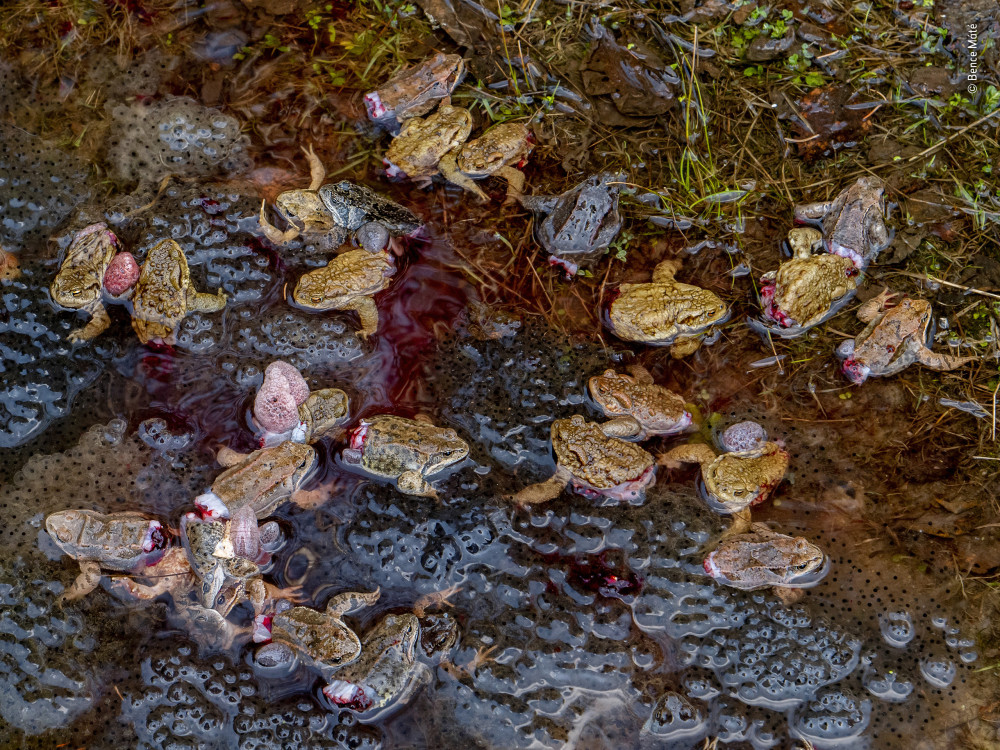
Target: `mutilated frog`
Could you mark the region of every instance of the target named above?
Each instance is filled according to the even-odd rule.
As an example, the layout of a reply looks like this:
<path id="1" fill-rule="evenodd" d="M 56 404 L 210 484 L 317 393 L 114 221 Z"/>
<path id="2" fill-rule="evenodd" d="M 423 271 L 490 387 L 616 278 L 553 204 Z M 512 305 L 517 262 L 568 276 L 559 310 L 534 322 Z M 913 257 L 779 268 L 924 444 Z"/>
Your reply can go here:
<path id="1" fill-rule="evenodd" d="M 624 179 L 624 175 L 605 172 L 590 177 L 561 195 L 547 196 L 521 196 L 517 198 L 525 208 L 543 216 L 535 221 L 534 236 L 541 246 L 550 253 L 549 263 L 562 266 L 569 277 L 574 276 L 581 267 L 589 267 L 602 255 L 618 235 L 623 221 L 619 209 L 619 185 Z"/>
<path id="2" fill-rule="evenodd" d="M 517 168 L 523 166 L 533 147 L 533 137 L 531 131 L 522 123 L 504 122 L 491 127 L 478 138 L 445 154 L 439 161 L 439 171 L 445 179 L 476 195 L 481 202 L 488 202 L 489 196 L 474 182 L 493 175 L 503 177 L 508 182 L 507 203 L 512 202 L 523 193 L 526 176 Z"/>
<path id="3" fill-rule="evenodd" d="M 451 428 L 439 428 L 424 418 L 411 419 L 390 415 L 379 415 L 362 419 L 350 437 L 350 447 L 343 450 L 342 458 L 345 464 L 358 467 L 377 477 L 394 480 L 399 491 L 411 495 L 435 497 L 436 492 L 426 479 L 467 458 L 469 451 L 469 445 Z"/>
<path id="4" fill-rule="evenodd" d="M 303 307 L 314 310 L 352 310 L 358 313 L 361 324 L 358 336 L 365 339 L 377 332 L 379 316 L 373 295 L 387 288 L 396 270 L 392 257 L 386 252 L 371 253 L 360 249 L 346 252 L 337 256 L 324 267 L 304 274 L 299 280 L 292 293 L 293 300 Z"/>
<path id="5" fill-rule="evenodd" d="M 253 409 L 253 418 L 256 425 L 264 431 L 260 439 L 262 447 L 277 445 L 286 441 L 313 443 L 347 421 L 349 412 L 349 400 L 347 394 L 337 388 L 328 388 L 310 392 L 305 380 L 296 368 L 286 362 L 278 360 L 268 365 L 262 385 L 255 397 Z"/>
<path id="6" fill-rule="evenodd" d="M 345 181 L 324 185 L 325 167 L 311 147 L 302 149 L 310 164 L 310 183 L 307 188 L 284 191 L 275 198 L 275 210 L 290 227 L 284 232 L 280 231 L 267 220 L 265 213 L 266 201 L 262 202 L 258 225 L 265 237 L 274 245 L 283 246 L 301 236 L 305 242 L 315 244 L 323 251 L 338 248 L 347 237 L 347 231 L 356 230 L 368 220 L 381 221 L 393 234 L 408 234 L 419 228 L 420 222 L 409 210 L 368 188 Z"/>
<path id="7" fill-rule="evenodd" d="M 821 549 L 802 537 L 792 537 L 775 532 L 763 523 L 755 523 L 750 528 L 749 532 L 730 537 L 720 542 L 716 549 L 707 556 L 703 565 L 707 574 L 727 585 L 741 590 L 751 590 L 768 587 L 789 588 L 806 588 L 816 585 L 824 578 L 829 568 L 829 560 Z"/>
<path id="8" fill-rule="evenodd" d="M 255 661 L 269 666 L 286 663 L 297 657 L 328 679 L 336 671 L 357 660 L 362 650 L 361 642 L 355 631 L 342 621 L 343 616 L 377 602 L 381 592 L 377 589 L 370 593 L 348 592 L 334 596 L 323 611 L 301 606 L 282 609 L 271 616 L 258 617 L 253 641 L 268 644 L 255 653 Z"/>
<path id="9" fill-rule="evenodd" d="M 888 244 L 891 238 L 884 220 L 885 209 L 883 195 L 885 185 L 878 177 L 866 176 L 858 179 L 856 183 L 842 191 L 833 201 L 795 206 L 794 214 L 796 222 L 817 224 L 822 230 L 825 248 L 829 253 L 849 258 L 859 270 L 864 270 Z"/>
<path id="10" fill-rule="evenodd" d="M 614 334 L 623 340 L 658 345 L 671 345 L 671 357 L 680 358 L 696 351 L 712 328 L 727 321 L 730 313 L 729 307 L 711 291 L 675 281 L 674 276 L 681 265 L 676 261 L 666 260 L 655 266 L 651 283 L 621 284 L 617 297 L 611 302 L 608 313 L 608 326 Z"/>
<path id="11" fill-rule="evenodd" d="M 692 416 L 685 408 L 685 402 L 682 397 L 656 384 L 649 372 L 640 366 L 629 367 L 632 376 L 618 374 L 613 370 L 607 370 L 601 375 L 590 377 L 588 384 L 590 396 L 611 420 L 601 425 L 602 432 L 610 436 L 643 440 L 651 436 L 676 434 L 688 428 L 692 422 Z"/>
<path id="12" fill-rule="evenodd" d="M 197 292 L 192 285 L 187 260 L 181 247 L 173 240 L 165 238 L 148 251 L 139 279 L 135 286 L 132 298 L 132 326 L 142 343 L 158 340 L 172 344 L 175 340 L 174 332 L 177 326 L 189 312 L 216 312 L 225 308 L 227 297 L 220 289 L 215 295 Z"/>
<path id="13" fill-rule="evenodd" d="M 215 479 L 210 490 L 195 498 L 194 504 L 203 516 L 213 518 L 229 518 L 242 506 L 249 505 L 259 519 L 269 516 L 283 500 L 295 492 L 315 465 L 316 453 L 311 446 L 290 441 L 286 441 L 277 445 L 263 448 L 246 455 L 227 450 L 220 451 L 218 460 L 229 467 Z"/>
<path id="14" fill-rule="evenodd" d="M 789 454 L 776 443 L 766 442 L 749 450 L 726 452 L 719 455 L 707 444 L 695 443 L 678 446 L 659 457 L 658 463 L 676 469 L 681 463 L 700 463 L 705 491 L 710 502 L 717 511 L 733 515 L 734 521 L 727 534 L 740 533 L 749 527 L 750 508 L 764 502 L 778 484 L 782 481 L 789 464 Z"/>
<path id="15" fill-rule="evenodd" d="M 90 313 L 92 319 L 83 327 L 70 332 L 68 341 L 91 340 L 107 329 L 111 321 L 103 302 L 103 281 L 108 267 L 120 247 L 116 235 L 103 223 L 96 223 L 88 226 L 76 233 L 67 251 L 66 256 L 50 288 L 53 300 L 61 306 Z"/>
<path id="16" fill-rule="evenodd" d="M 376 90 L 365 95 L 364 101 L 369 118 L 374 122 L 387 125 L 392 128 L 410 118 L 421 116 L 431 111 L 439 101 L 448 100 L 454 89 L 464 78 L 466 67 L 464 59 L 460 55 L 438 53 L 421 63 L 404 69 Z"/>
<path id="17" fill-rule="evenodd" d="M 227 521 L 202 520 L 194 513 L 186 513 L 181 520 L 181 537 L 191 570 L 198 581 L 197 588 L 198 596 L 201 606 L 218 610 L 223 616 L 227 615 L 236 604 L 248 597 L 254 605 L 255 612 L 261 612 L 268 595 L 261 578 L 260 566 L 254 562 L 236 555 L 230 540 Z"/>
<path id="18" fill-rule="evenodd" d="M 102 579 L 102 570 L 132 573 L 138 573 L 160 561 L 169 543 L 168 532 L 159 521 L 140 513 L 126 512 L 107 514 L 76 508 L 51 514 L 45 520 L 46 531 L 61 550 L 79 563 L 81 571 L 73 583 L 60 598 L 60 602 L 70 601 L 82 598 L 95 589 Z"/>
<path id="19" fill-rule="evenodd" d="M 644 499 L 645 489 L 655 481 L 655 462 L 653 456 L 638 446 L 605 434 L 602 425 L 586 422 L 582 416 L 576 414 L 570 418 L 552 421 L 551 440 L 556 459 L 556 472 L 550 479 L 523 489 L 511 498 L 520 504 L 534 504 L 548 501 L 558 497 L 568 484 L 573 490 L 589 498 L 602 497 L 633 502 Z"/>
<path id="20" fill-rule="evenodd" d="M 457 148 L 467 140 L 472 131 L 472 115 L 467 109 L 442 103 L 437 111 L 425 118 L 411 118 L 404 123 L 400 133 L 391 143 L 383 159 L 388 177 L 405 176 L 425 186 L 429 184 L 432 177 L 439 173 L 439 164 L 445 154 Z"/>
<path id="21" fill-rule="evenodd" d="M 888 376 L 899 372 L 915 362 L 940 371 L 952 370 L 976 359 L 976 357 L 960 357 L 934 352 L 930 348 L 933 342 L 933 318 L 931 304 L 925 300 L 905 297 L 894 305 L 891 300 L 899 295 L 884 290 L 881 294 L 865 303 L 857 311 L 858 318 L 869 325 L 853 340 L 845 340 L 837 349 L 838 356 L 843 360 L 842 371 L 854 384 L 861 384 L 870 376 Z"/>
<path id="22" fill-rule="evenodd" d="M 812 255 L 811 244 L 820 234 L 814 229 L 800 228 L 789 231 L 789 244 L 794 248 L 795 258 L 784 263 L 776 270 L 761 276 L 760 300 L 765 320 L 776 323 L 783 328 L 797 328 L 796 333 L 800 333 L 827 320 L 853 298 L 861 272 L 852 260 L 843 256 L 825 253 Z"/>

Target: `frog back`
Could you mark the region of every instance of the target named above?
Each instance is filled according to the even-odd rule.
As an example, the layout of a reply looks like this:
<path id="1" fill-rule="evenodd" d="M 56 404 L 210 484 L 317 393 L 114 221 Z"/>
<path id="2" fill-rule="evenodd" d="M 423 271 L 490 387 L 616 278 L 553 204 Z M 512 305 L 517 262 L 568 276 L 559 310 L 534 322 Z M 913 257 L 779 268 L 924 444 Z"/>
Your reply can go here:
<path id="1" fill-rule="evenodd" d="M 67 251 L 66 256 L 50 287 L 53 298 L 60 305 L 73 309 L 83 307 L 100 298 L 104 275 L 118 248 L 117 239 L 103 222 L 89 226 L 77 233 Z"/>
<path id="2" fill-rule="evenodd" d="M 139 565 L 157 545 L 157 540 L 151 536 L 159 527 L 159 523 L 140 513 L 127 512 L 107 514 L 81 509 L 64 511 L 52 514 L 46 518 L 46 528 L 50 536 L 64 552 L 77 560 L 98 561 L 104 567 L 116 570 L 130 570 Z"/>

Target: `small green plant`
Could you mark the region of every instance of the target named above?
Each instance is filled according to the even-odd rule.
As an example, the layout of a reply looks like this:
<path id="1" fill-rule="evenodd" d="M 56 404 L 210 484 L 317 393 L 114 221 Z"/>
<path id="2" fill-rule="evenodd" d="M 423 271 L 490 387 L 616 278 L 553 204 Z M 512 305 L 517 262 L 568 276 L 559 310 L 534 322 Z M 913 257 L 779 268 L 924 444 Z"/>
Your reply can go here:
<path id="1" fill-rule="evenodd" d="M 615 240 L 609 247 L 608 253 L 616 260 L 625 263 L 627 258 L 627 253 L 629 245 L 634 238 L 634 234 L 630 231 L 626 230 L 621 232 Z"/>

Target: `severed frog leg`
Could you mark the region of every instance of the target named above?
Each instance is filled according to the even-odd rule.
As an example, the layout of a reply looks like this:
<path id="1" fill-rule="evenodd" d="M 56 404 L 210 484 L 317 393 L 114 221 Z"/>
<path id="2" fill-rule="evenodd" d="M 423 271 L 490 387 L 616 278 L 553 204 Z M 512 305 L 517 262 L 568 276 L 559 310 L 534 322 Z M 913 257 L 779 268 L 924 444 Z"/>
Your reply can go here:
<path id="1" fill-rule="evenodd" d="M 261 231 L 268 240 L 273 244 L 281 246 L 290 242 L 300 235 L 300 230 L 293 226 L 284 232 L 281 232 L 268 221 L 265 214 L 266 201 L 262 201 L 259 217 L 259 226 Z"/>
<path id="2" fill-rule="evenodd" d="M 222 466 L 228 468 L 238 464 L 247 458 L 249 454 L 241 453 L 234 450 L 226 446 L 221 446 L 216 456 L 217 462 Z"/>
<path id="3" fill-rule="evenodd" d="M 645 385 L 651 385 L 655 382 L 653 377 L 647 369 L 641 365 L 637 364 L 632 364 L 626 368 L 638 384 Z"/>
<path id="4" fill-rule="evenodd" d="M 377 306 L 371 297 L 361 297 L 343 306 L 341 309 L 346 310 L 353 310 L 357 312 L 360 318 L 361 328 L 356 335 L 362 338 L 367 338 L 377 332 L 379 319 Z"/>
<path id="5" fill-rule="evenodd" d="M 60 604 L 82 598 L 93 591 L 100 583 L 102 576 L 99 563 L 95 561 L 85 561 L 79 561 L 81 572 L 70 586 L 59 599 Z"/>
<path id="6" fill-rule="evenodd" d="M 817 220 L 821 219 L 829 213 L 833 205 L 832 201 L 820 202 L 805 204 L 801 204 L 794 207 L 794 216 L 798 219 L 806 219 Z"/>
<path id="7" fill-rule="evenodd" d="M 671 469 L 677 469 L 684 463 L 698 463 L 705 466 L 716 459 L 716 452 L 708 445 L 704 443 L 693 443 L 678 446 L 659 456 L 656 463 Z"/>
<path id="8" fill-rule="evenodd" d="M 532 505 L 549 501 L 558 497 L 572 477 L 566 469 L 558 468 L 555 474 L 549 479 L 543 482 L 530 485 L 514 495 L 510 499 L 520 504 Z"/>
<path id="9" fill-rule="evenodd" d="M 145 601 L 151 600 L 163 594 L 171 591 L 172 583 L 169 579 L 163 578 L 153 585 L 140 584 L 126 576 L 116 576 L 109 579 L 109 589 L 121 598 Z"/>
<path id="10" fill-rule="evenodd" d="M 612 419 L 600 425 L 602 432 L 609 437 L 624 438 L 632 437 L 640 434 L 642 430 L 642 425 L 634 417 L 628 416 L 620 416 Z"/>
<path id="11" fill-rule="evenodd" d="M 83 327 L 75 330 L 69 333 L 68 338 L 69 342 L 84 341 L 91 340 L 103 332 L 110 326 L 111 320 L 109 315 L 101 300 L 99 299 L 93 302 L 82 309 L 91 314 L 93 318 Z"/>
<path id="12" fill-rule="evenodd" d="M 489 196 L 469 177 L 460 171 L 457 165 L 457 160 L 453 151 L 444 155 L 441 159 L 438 166 L 440 172 L 443 177 L 450 182 L 461 187 L 477 196 L 482 203 L 489 202 Z"/>
<path id="13" fill-rule="evenodd" d="M 308 148 L 303 147 L 301 149 L 308 159 L 310 170 L 311 181 L 308 189 L 311 191 L 316 191 L 322 186 L 325 175 L 325 168 L 322 162 L 316 154 L 311 143 Z"/>

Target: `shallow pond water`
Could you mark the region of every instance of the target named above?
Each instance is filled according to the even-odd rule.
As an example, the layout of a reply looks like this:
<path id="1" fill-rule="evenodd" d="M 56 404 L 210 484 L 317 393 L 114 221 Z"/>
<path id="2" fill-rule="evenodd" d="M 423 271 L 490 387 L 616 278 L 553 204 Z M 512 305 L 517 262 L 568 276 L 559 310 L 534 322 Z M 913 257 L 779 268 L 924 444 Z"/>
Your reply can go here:
<path id="1" fill-rule="evenodd" d="M 986 157 L 996 146 L 995 48 L 982 54 L 982 92 L 961 103 L 962 29 L 973 23 L 995 44 L 997 11 L 964 1 L 925 5 L 629 3 L 617 8 L 546 1 L 484 8 L 466 1 L 314 3 L 284 0 L 17 2 L 0 35 L 0 243 L 17 261 L 0 283 L 0 508 L 0 744 L 5 747 L 274 748 L 905 748 L 1000 747 L 997 676 L 998 466 L 995 423 L 1000 245 L 996 185 Z M 322 609 L 337 593 L 380 591 L 378 602 L 345 617 L 360 635 L 443 591 L 428 620 L 459 634 L 445 661 L 417 651 L 413 692 L 375 716 L 333 705 L 307 663 L 274 669 L 257 663 L 249 601 L 214 626 L 177 591 L 141 602 L 123 600 L 107 582 L 79 601 L 59 602 L 80 569 L 47 535 L 44 517 L 59 510 L 142 511 L 174 529 L 219 473 L 218 448 L 256 449 L 253 404 L 268 364 L 280 358 L 301 370 L 310 388 L 340 387 L 350 399 L 349 422 L 316 443 L 317 470 L 274 514 L 285 542 L 263 574 L 275 586 L 297 587 L 303 604 Z M 752 519 L 820 546 L 829 559 L 826 577 L 797 597 L 727 587 L 706 574 L 704 560 L 732 520 L 709 507 L 698 466 L 660 467 L 644 497 L 616 501 L 567 490 L 546 504 L 518 505 L 510 496 L 554 474 L 551 422 L 576 415 L 604 419 L 586 391 L 591 376 L 637 364 L 684 398 L 697 423 L 689 433 L 643 441 L 653 455 L 754 419 L 790 454 L 787 475 Z M 485 180 L 489 204 L 439 180 L 427 188 L 389 178 L 380 160 L 392 138 L 366 119 L 362 95 L 437 50 L 464 53 L 469 71 L 453 102 L 473 109 L 477 131 L 500 119 L 529 123 L 536 143 L 524 171 L 531 193 L 558 194 L 600 170 L 621 170 L 623 229 L 609 252 L 571 281 L 537 244 L 533 213 L 503 201 L 503 180 Z M 783 261 L 794 205 L 828 199 L 870 172 L 886 180 L 890 245 L 867 272 L 857 300 L 870 300 L 885 285 L 935 304 L 936 349 L 975 355 L 976 363 L 946 374 L 915 366 L 855 387 L 842 375 L 834 347 L 861 331 L 853 303 L 801 338 L 762 337 L 745 322 L 758 316 L 758 277 Z M 424 228 L 395 242 L 397 274 L 377 297 L 378 333 L 364 341 L 355 312 L 311 310 L 291 300 L 296 281 L 334 255 L 308 238 L 273 245 L 257 223 L 262 202 L 309 183 L 305 146 L 315 147 L 331 180 L 353 179 L 414 210 Z M 102 220 L 140 263 L 161 239 L 179 243 L 197 291 L 227 294 L 224 311 L 188 313 L 171 343 L 140 344 L 130 323 L 131 304 L 109 304 L 110 328 L 91 342 L 67 340 L 88 315 L 56 304 L 49 289 L 78 230 Z M 717 338 L 687 357 L 617 339 L 606 328 L 608 304 L 666 259 L 681 260 L 678 280 L 712 290 L 733 309 Z M 358 421 L 383 413 L 430 419 L 468 442 L 469 456 L 432 479 L 437 498 L 409 495 L 350 466 L 344 455 Z M 481 302 L 510 317 L 483 323 Z M 932 20 L 941 30 L 932 42 L 919 32 Z"/>

